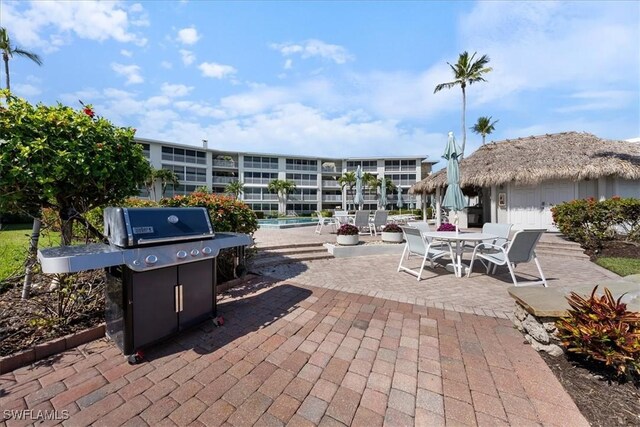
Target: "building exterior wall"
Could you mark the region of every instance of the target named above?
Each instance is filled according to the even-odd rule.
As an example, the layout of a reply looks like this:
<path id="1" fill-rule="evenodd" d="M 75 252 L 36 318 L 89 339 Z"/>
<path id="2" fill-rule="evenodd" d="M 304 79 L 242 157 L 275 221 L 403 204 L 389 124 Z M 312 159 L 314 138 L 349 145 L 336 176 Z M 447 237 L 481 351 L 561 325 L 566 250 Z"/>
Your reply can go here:
<path id="1" fill-rule="evenodd" d="M 143 145 L 147 157 L 153 167 L 173 170 L 179 177 L 179 186 L 168 185 L 164 195 L 158 182 L 150 195 L 146 190 L 141 190 L 141 196 L 158 199 L 163 196 L 170 197 L 177 194 L 187 194 L 202 186 L 215 193 L 224 193 L 225 185 L 238 180 L 244 184 L 244 193 L 239 197 L 255 210 L 268 213 L 277 212 L 278 206 L 277 196 L 266 191 L 268 183 L 274 179 L 287 180 L 296 182 L 296 191 L 288 197 L 287 210 L 302 213 L 324 210 L 347 209 L 352 195 L 338 185 L 337 179 L 345 173 L 355 171 L 359 163 L 364 171 L 380 177 L 387 176 L 403 190 L 404 209 L 421 206 L 420 196 L 408 195 L 408 189 L 430 173 L 433 163 L 425 161 L 423 157 L 389 157 L 335 158 L 222 151 L 209 149 L 205 143 L 203 147 L 183 146 L 160 141 L 138 138 L 137 142 Z M 364 209 L 377 209 L 377 199 L 373 191 L 366 191 Z M 387 208 L 394 208 L 398 198 L 395 193 L 387 195 L 388 203 Z"/>

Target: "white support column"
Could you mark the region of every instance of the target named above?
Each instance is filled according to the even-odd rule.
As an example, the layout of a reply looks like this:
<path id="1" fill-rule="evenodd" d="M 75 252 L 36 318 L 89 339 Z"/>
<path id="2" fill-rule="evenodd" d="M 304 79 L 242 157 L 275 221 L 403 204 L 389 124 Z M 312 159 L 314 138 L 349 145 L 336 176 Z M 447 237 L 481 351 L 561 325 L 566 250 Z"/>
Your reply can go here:
<path id="1" fill-rule="evenodd" d="M 425 193 L 420 193 L 421 203 L 423 215 L 423 221 L 427 222 L 427 205 L 426 200 L 427 198 Z"/>
<path id="2" fill-rule="evenodd" d="M 436 226 L 438 227 L 442 224 L 441 211 L 441 188 L 437 186 L 436 191 L 436 201 L 435 205 L 436 213 Z"/>
<path id="3" fill-rule="evenodd" d="M 497 208 L 498 208 L 497 203 L 497 186 L 493 185 L 491 186 L 490 201 L 490 222 L 494 223 L 498 223 Z"/>
<path id="4" fill-rule="evenodd" d="M 598 180 L 597 184 L 598 190 L 597 188 L 598 200 L 603 202 L 606 198 L 606 194 L 607 178 L 605 177 L 599 177 Z"/>

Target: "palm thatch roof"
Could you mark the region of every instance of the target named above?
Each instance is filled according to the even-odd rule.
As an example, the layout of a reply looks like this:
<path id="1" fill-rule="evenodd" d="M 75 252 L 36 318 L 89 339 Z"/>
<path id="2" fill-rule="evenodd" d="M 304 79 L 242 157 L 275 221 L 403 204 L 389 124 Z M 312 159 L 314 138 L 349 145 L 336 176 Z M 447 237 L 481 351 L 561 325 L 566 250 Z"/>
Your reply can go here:
<path id="1" fill-rule="evenodd" d="M 547 180 L 560 179 L 577 181 L 612 176 L 628 179 L 640 179 L 640 143 L 602 139 L 588 133 L 566 132 L 493 142 L 482 146 L 460 163 L 460 187 L 486 187 L 512 182 L 518 185 L 534 185 Z M 446 187 L 446 168 L 431 175 L 412 186 L 408 193 L 433 193 L 437 187 Z"/>

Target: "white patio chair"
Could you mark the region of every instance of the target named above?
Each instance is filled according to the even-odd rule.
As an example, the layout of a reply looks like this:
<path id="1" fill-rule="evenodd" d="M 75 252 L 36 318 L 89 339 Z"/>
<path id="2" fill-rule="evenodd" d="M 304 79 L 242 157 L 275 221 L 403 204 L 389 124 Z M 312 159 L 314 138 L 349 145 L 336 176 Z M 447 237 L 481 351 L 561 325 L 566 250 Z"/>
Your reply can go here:
<path id="1" fill-rule="evenodd" d="M 321 213 L 322 212 L 317 212 L 318 218 L 318 222 L 314 233 L 321 234 L 321 231 L 324 226 L 333 226 L 335 232 L 336 230 L 336 220 L 333 218 L 327 217 L 323 217 Z"/>
<path id="2" fill-rule="evenodd" d="M 525 263 L 533 260 L 537 267 L 541 280 L 532 282 L 527 282 L 526 285 L 541 284 L 547 288 L 547 282 L 545 278 L 535 252 L 535 248 L 542 234 L 547 229 L 531 229 L 517 231 L 514 235 L 511 241 L 504 245 L 497 245 L 486 243 L 481 243 L 477 245 L 473 252 L 467 275 L 469 277 L 473 268 L 473 264 L 476 257 L 488 261 L 487 268 L 487 275 L 493 263 L 495 267 L 505 265 L 508 267 L 510 274 L 515 286 L 519 285 L 514 273 L 514 268 L 520 263 Z M 490 253 L 487 249 L 493 250 Z"/>
<path id="3" fill-rule="evenodd" d="M 369 228 L 373 230 L 373 234 L 376 235 L 378 230 L 382 230 L 387 223 L 388 211 L 384 210 L 376 210 L 373 218 L 369 224 Z"/>
<path id="4" fill-rule="evenodd" d="M 335 210 L 333 216 L 338 226 L 349 223 L 349 218 L 348 213 L 347 211 L 343 211 Z"/>
<path id="5" fill-rule="evenodd" d="M 370 228 L 370 223 L 369 219 L 370 215 L 370 211 L 366 210 L 361 210 L 356 212 L 354 220 L 354 225 L 359 229 L 362 234 L 366 228 L 370 235 L 374 234 L 371 227 Z"/>
<path id="6" fill-rule="evenodd" d="M 444 243 L 448 247 L 448 251 L 437 248 L 432 246 L 432 242 L 424 237 L 418 228 L 407 226 L 401 226 L 406 243 L 397 271 L 404 271 L 417 276 L 417 281 L 421 280 L 421 276 L 428 259 L 433 270 L 435 267 L 434 261 L 447 255 L 454 259 L 453 250 L 449 243 Z M 406 254 L 406 260 L 412 255 L 416 255 L 422 257 L 422 262 L 419 270 L 416 271 L 402 265 Z"/>

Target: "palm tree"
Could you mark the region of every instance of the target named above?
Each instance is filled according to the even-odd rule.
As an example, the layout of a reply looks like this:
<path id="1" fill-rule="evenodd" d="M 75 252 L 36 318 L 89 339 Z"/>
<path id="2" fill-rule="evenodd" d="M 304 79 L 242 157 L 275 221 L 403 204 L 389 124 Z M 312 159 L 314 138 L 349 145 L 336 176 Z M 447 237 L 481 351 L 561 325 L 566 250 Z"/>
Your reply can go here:
<path id="1" fill-rule="evenodd" d="M 180 184 L 177 175 L 173 171 L 165 169 L 152 169 L 145 183 L 145 184 L 150 195 L 153 194 L 153 198 L 155 201 L 155 183 L 160 180 L 161 188 L 161 198 L 164 198 L 165 191 L 168 184 L 176 185 Z"/>
<path id="2" fill-rule="evenodd" d="M 355 172 L 351 171 L 352 172 L 347 172 L 343 175 L 337 179 L 337 180 L 341 187 L 343 191 L 347 188 L 347 195 L 351 194 L 352 196 L 351 198 L 352 200 L 354 195 L 353 192 L 356 182 L 356 177 Z"/>
<path id="3" fill-rule="evenodd" d="M 472 126 L 471 128 L 474 133 L 482 135 L 482 144 L 485 144 L 486 135 L 491 134 L 495 129 L 494 125 L 500 120 L 496 120 L 491 122 L 492 117 L 482 116 L 478 118 L 477 123 Z"/>
<path id="4" fill-rule="evenodd" d="M 296 184 L 294 182 L 285 180 L 276 179 L 269 182 L 267 187 L 268 191 L 272 193 L 277 193 L 278 197 L 280 207 L 279 208 L 281 214 L 286 214 L 286 205 L 288 194 L 292 192 L 296 188 Z"/>
<path id="5" fill-rule="evenodd" d="M 13 56 L 14 54 L 28 58 L 37 64 L 42 66 L 42 61 L 39 55 L 32 52 L 26 51 L 12 45 L 6 28 L 0 26 L 0 51 L 1 49 L 5 68 L 6 78 L 6 87 L 9 91 L 10 89 L 9 61 Z"/>
<path id="6" fill-rule="evenodd" d="M 227 184 L 225 188 L 225 192 L 236 199 L 238 199 L 241 194 L 243 194 L 244 190 L 244 185 L 242 182 L 238 181 L 234 181 Z"/>
<path id="7" fill-rule="evenodd" d="M 476 54 L 475 52 L 470 58 L 468 52 L 465 51 L 459 55 L 458 62 L 454 65 L 447 63 L 451 68 L 454 74 L 455 81 L 438 84 L 434 90 L 434 94 L 445 88 L 449 89 L 455 86 L 460 86 L 462 90 L 463 107 L 462 112 L 462 126 L 463 138 L 461 154 L 461 158 L 463 158 L 466 144 L 466 127 L 465 123 L 466 105 L 466 86 L 476 82 L 485 81 L 483 75 L 493 70 L 487 66 L 490 60 L 487 55 L 483 55 L 478 59 L 474 61 Z"/>
<path id="8" fill-rule="evenodd" d="M 363 193 L 368 189 L 374 191 L 376 200 L 377 200 L 377 194 L 376 190 L 377 186 L 377 179 L 376 175 L 374 175 L 368 172 L 366 172 L 362 175 Z"/>

